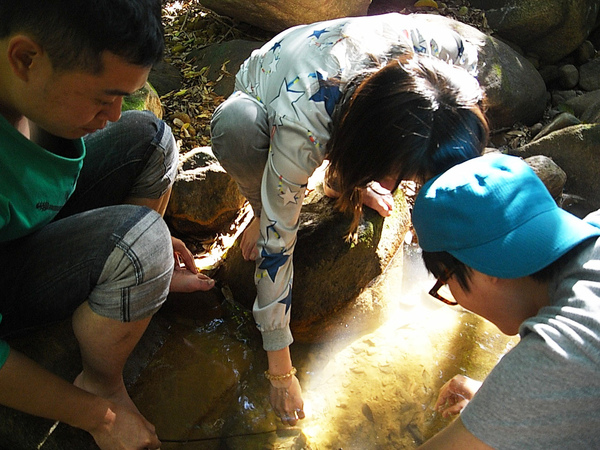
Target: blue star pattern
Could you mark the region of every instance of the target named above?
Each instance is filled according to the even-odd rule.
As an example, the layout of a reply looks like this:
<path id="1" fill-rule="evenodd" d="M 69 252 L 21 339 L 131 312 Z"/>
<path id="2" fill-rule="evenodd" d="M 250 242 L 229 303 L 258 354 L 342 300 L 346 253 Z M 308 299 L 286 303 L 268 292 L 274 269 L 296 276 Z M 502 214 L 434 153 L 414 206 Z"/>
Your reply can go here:
<path id="1" fill-rule="evenodd" d="M 275 111 L 285 111 L 288 107 L 285 105 L 290 105 L 293 107 L 297 117 L 299 116 L 296 110 L 295 104 L 300 98 L 304 96 L 306 92 L 297 88 L 296 86 L 300 78 L 296 77 L 289 83 L 285 77 L 280 87 L 278 95 L 269 103 Z"/>
<path id="2" fill-rule="evenodd" d="M 269 51 L 273 52 L 274 54 L 281 46 L 281 42 L 279 41 L 273 45 Z"/>
<path id="3" fill-rule="evenodd" d="M 314 30 L 312 34 L 309 37 L 309 38 L 314 36 L 315 37 L 318 39 L 322 36 L 321 35 L 327 32 L 327 29 L 323 29 L 319 30 Z"/>
<path id="4" fill-rule="evenodd" d="M 286 296 L 280 300 L 279 301 L 278 303 L 285 305 L 285 314 L 287 314 L 291 307 L 292 299 L 292 285 L 291 282 L 288 286 L 288 292 Z"/>
<path id="5" fill-rule="evenodd" d="M 263 259 L 258 268 L 264 270 L 266 270 L 272 282 L 274 282 L 279 268 L 283 266 L 289 258 L 289 255 L 284 254 L 283 252 L 279 253 L 271 254 L 267 253 L 263 247 L 261 254 Z"/>
<path id="6" fill-rule="evenodd" d="M 317 102 L 324 102 L 327 113 L 331 116 L 337 103 L 341 96 L 341 93 L 338 85 L 328 80 L 324 79 L 322 74 L 320 72 L 316 72 L 316 74 L 312 74 L 313 78 L 315 75 L 319 84 L 319 90 L 315 94 L 310 97 L 310 100 Z"/>

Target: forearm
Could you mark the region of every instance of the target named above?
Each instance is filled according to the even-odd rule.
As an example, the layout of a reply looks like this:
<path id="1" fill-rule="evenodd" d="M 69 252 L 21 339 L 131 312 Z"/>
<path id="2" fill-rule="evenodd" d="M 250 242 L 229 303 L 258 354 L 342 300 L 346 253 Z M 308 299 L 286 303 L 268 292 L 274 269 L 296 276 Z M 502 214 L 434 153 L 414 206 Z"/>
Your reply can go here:
<path id="1" fill-rule="evenodd" d="M 269 368 L 269 373 L 276 376 L 279 375 L 283 375 L 289 373 L 292 369 L 292 364 L 289 346 L 280 350 L 274 351 L 268 351 L 267 353 Z"/>
<path id="2" fill-rule="evenodd" d="M 104 425 L 110 418 L 110 402 L 80 389 L 63 379 L 51 373 L 33 361 L 16 351 L 11 349 L 8 359 L 0 371 L 0 404 L 37 416 L 59 421 L 90 432 Z"/>

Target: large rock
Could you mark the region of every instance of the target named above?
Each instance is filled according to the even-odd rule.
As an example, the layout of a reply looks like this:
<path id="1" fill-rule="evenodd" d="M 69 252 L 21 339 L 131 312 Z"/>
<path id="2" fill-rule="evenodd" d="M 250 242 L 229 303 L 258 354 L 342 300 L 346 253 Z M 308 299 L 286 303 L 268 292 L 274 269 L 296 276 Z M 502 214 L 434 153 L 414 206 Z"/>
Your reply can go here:
<path id="1" fill-rule="evenodd" d="M 209 46 L 205 48 L 192 50 L 187 57 L 188 60 L 192 61 L 200 68 L 207 67 L 206 77 L 211 80 L 219 80 L 214 87 L 214 92 L 219 95 L 226 97 L 230 95 L 234 90 L 235 76 L 244 60 L 250 55 L 253 50 L 263 45 L 262 42 L 242 40 L 238 39 L 215 44 Z M 221 70 L 225 62 L 226 74 Z"/>
<path id="2" fill-rule="evenodd" d="M 544 155 L 549 157 L 567 173 L 567 179 L 565 189 L 568 194 L 584 198 L 574 208 L 572 212 L 580 216 L 600 208 L 600 191 L 598 187 L 600 183 L 600 124 L 582 124 L 567 127 L 553 132 L 538 140 L 532 142 L 522 147 L 510 151 L 511 154 L 523 157 L 538 155 Z"/>
<path id="3" fill-rule="evenodd" d="M 520 46 L 528 53 L 536 56 L 546 63 L 556 62 L 577 49 L 593 30 L 597 20 L 600 4 L 597 0 L 471 0 L 471 6 L 485 10 L 489 26 L 501 37 Z"/>
<path id="4" fill-rule="evenodd" d="M 201 0 L 201 4 L 219 14 L 231 17 L 241 22 L 247 23 L 268 31 L 278 32 L 296 25 L 350 16 L 357 16 L 366 15 L 370 4 L 372 0 L 348 0 L 344 1 L 332 0 L 258 0 L 254 1 L 240 0 Z"/>
<path id="5" fill-rule="evenodd" d="M 182 236 L 203 237 L 209 234 L 221 232 L 228 229 L 245 201 L 233 180 L 220 165 L 209 147 L 198 147 L 182 155 L 180 170 L 175 182 L 165 216 L 166 221 L 175 233 Z"/>
<path id="6" fill-rule="evenodd" d="M 489 108 L 488 115 L 493 129 L 512 127 L 517 121 L 529 126 L 542 118 L 546 104 L 546 86 L 541 76 L 531 62 L 503 42 L 485 34 L 473 27 L 452 19 L 443 16 L 419 14 L 420 19 L 440 26 L 452 28 L 468 41 L 482 44 L 479 54 L 478 68 L 479 72 L 478 79 L 485 91 Z"/>
<path id="7" fill-rule="evenodd" d="M 317 342 L 329 334 L 331 330 L 345 327 L 339 321 L 337 313 L 346 309 L 354 309 L 367 327 L 370 319 L 377 320 L 383 309 L 378 303 L 377 295 L 372 291 L 362 292 L 381 275 L 401 245 L 410 223 L 407 203 L 401 189 L 396 195 L 396 206 L 392 215 L 384 220 L 380 215 L 370 209 L 366 210 L 360 226 L 358 244 L 352 244 L 345 241 L 344 236 L 349 225 L 349 218 L 337 212 L 333 206 L 333 200 L 324 196 L 320 182 L 314 180 L 318 173 L 311 180 L 316 185 L 305 201 L 300 217 L 300 227 L 294 253 L 294 279 L 291 326 L 295 339 L 299 342 Z M 254 263 L 242 259 L 238 241 L 228 252 L 223 265 L 216 277 L 231 289 L 234 298 L 248 309 L 252 307 L 256 294 L 254 282 Z"/>

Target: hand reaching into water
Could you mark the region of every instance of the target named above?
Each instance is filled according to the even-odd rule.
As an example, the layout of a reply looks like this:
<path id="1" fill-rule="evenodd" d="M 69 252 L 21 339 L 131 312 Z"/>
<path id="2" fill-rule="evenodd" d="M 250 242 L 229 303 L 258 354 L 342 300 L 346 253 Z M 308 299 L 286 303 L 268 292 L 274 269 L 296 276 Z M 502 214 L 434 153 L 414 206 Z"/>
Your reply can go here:
<path id="1" fill-rule="evenodd" d="M 296 376 L 292 376 L 290 380 L 271 381 L 270 392 L 270 402 L 275 413 L 281 420 L 284 425 L 294 426 L 300 419 L 304 419 L 305 415 L 303 409 L 304 404 L 302 397 L 302 393 L 299 381 Z"/>
<path id="2" fill-rule="evenodd" d="M 462 375 L 456 375 L 442 386 L 436 403 L 434 407 L 436 411 L 441 413 L 444 418 L 460 413 L 476 393 L 482 384 L 482 382 L 474 380 Z"/>
<path id="3" fill-rule="evenodd" d="M 120 405 L 114 404 L 106 410 L 105 419 L 102 426 L 90 431 L 95 441 L 101 449 L 112 450 L 131 450 L 160 449 L 161 443 L 156 434 L 154 426 L 138 413 Z"/>

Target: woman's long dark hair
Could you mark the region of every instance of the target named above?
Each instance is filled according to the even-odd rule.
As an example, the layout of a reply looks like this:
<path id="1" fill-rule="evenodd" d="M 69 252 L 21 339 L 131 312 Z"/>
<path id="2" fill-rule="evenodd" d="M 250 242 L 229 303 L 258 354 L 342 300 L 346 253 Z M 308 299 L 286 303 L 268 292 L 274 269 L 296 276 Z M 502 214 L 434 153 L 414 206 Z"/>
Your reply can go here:
<path id="1" fill-rule="evenodd" d="M 378 181 L 391 176 L 396 180 L 396 188 L 402 180 L 411 180 L 421 183 L 456 164 L 480 155 L 487 144 L 489 128 L 483 109 L 483 93 L 476 79 L 465 70 L 432 57 L 415 54 L 401 57 L 366 75 L 359 74 L 363 79 L 348 100 L 343 104 L 335 122 L 327 150 L 328 167 L 327 178 L 334 181 L 339 194 L 337 208 L 354 216 L 348 233 L 350 237 L 356 232 L 362 211 L 362 188 L 372 181 Z"/>

